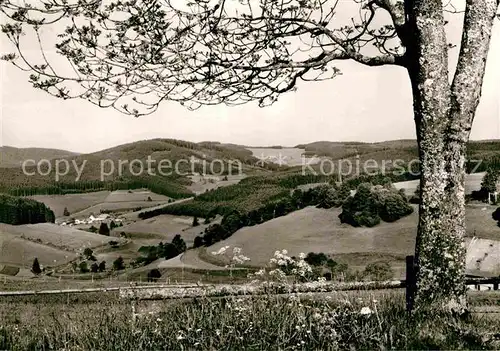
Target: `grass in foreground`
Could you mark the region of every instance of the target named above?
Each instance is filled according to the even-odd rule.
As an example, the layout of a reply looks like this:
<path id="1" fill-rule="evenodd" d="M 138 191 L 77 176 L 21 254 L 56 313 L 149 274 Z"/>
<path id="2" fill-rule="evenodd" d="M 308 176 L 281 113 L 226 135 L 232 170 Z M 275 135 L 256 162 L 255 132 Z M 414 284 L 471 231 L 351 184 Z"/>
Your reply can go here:
<path id="1" fill-rule="evenodd" d="M 294 296 L 278 297 L 274 296 L 244 297 L 211 300 L 201 299 L 188 301 L 142 302 L 137 309 L 138 315 L 133 317 L 131 305 L 120 300 L 103 298 L 102 302 L 83 300 L 66 302 L 37 296 L 36 301 L 0 300 L 0 350 L 232 350 L 316 350 L 435 349 L 499 349 L 500 343 L 494 336 L 500 329 L 500 320 L 474 316 L 462 320 L 436 315 L 429 317 L 418 315 L 411 321 L 404 310 L 404 302 L 401 295 L 390 294 L 377 297 L 378 302 L 368 293 L 356 297 L 339 293 L 319 299 Z"/>

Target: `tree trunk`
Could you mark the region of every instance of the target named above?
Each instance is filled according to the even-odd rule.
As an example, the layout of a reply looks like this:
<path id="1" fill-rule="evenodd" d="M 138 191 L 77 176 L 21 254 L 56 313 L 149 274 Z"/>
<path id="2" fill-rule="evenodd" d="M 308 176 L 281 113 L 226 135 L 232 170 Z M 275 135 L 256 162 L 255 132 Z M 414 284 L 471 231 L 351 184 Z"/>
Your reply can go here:
<path id="1" fill-rule="evenodd" d="M 417 275 L 417 285 L 414 308 L 457 312 L 462 314 L 466 309 L 466 289 L 464 281 L 466 250 L 464 241 L 465 233 L 465 162 L 466 148 L 475 111 L 479 100 L 494 15 L 498 4 L 497 0 L 468 0 L 459 60 L 453 83 L 449 84 L 448 67 L 448 44 L 446 38 L 442 4 L 440 0 L 407 0 L 408 31 L 412 34 L 407 47 L 408 69 L 412 85 L 415 119 L 419 152 L 421 177 L 420 181 L 421 195 L 418 230 L 415 254 Z"/>

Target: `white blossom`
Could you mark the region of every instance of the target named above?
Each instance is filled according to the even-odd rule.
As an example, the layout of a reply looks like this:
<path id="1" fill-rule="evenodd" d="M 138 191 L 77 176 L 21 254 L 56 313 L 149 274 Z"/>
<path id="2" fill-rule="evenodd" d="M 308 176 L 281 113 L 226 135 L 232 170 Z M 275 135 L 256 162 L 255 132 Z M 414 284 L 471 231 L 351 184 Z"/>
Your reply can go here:
<path id="1" fill-rule="evenodd" d="M 369 315 L 373 313 L 373 311 L 368 307 L 363 307 L 360 312 L 361 315 Z"/>

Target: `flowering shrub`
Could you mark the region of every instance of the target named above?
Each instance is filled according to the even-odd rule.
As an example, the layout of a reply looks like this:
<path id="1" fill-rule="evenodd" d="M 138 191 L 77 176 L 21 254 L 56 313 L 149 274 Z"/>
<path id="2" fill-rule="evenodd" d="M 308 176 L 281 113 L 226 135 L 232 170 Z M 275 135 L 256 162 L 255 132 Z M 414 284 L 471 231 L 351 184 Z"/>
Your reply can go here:
<path id="1" fill-rule="evenodd" d="M 275 251 L 274 255 L 270 260 L 267 267 L 261 269 L 252 275 L 260 281 L 265 280 L 276 281 L 284 283 L 288 282 L 287 277 L 290 277 L 293 281 L 304 282 L 314 280 L 314 276 L 312 268 L 305 260 L 306 255 L 304 253 L 300 253 L 298 258 L 290 257 L 287 250 L 283 249 L 282 251 Z"/>

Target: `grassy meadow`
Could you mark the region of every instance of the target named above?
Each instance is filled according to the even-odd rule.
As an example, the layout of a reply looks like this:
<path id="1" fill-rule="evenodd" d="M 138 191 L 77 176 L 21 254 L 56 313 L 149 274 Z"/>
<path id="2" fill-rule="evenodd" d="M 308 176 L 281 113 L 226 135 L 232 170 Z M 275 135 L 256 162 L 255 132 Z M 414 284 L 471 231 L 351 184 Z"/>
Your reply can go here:
<path id="1" fill-rule="evenodd" d="M 0 349 L 5 350 L 347 350 L 452 349 L 456 350 L 493 349 L 500 347 L 500 319 L 487 314 L 474 314 L 460 319 L 447 316 L 416 314 L 410 319 L 404 308 L 404 297 L 400 291 L 375 292 L 363 291 L 350 293 L 334 293 L 318 297 L 307 295 L 230 297 L 210 300 L 204 298 L 180 301 L 142 301 L 133 305 L 112 293 L 12 298 L 0 298 Z M 491 297 L 471 298 L 473 306 L 477 302 Z"/>

